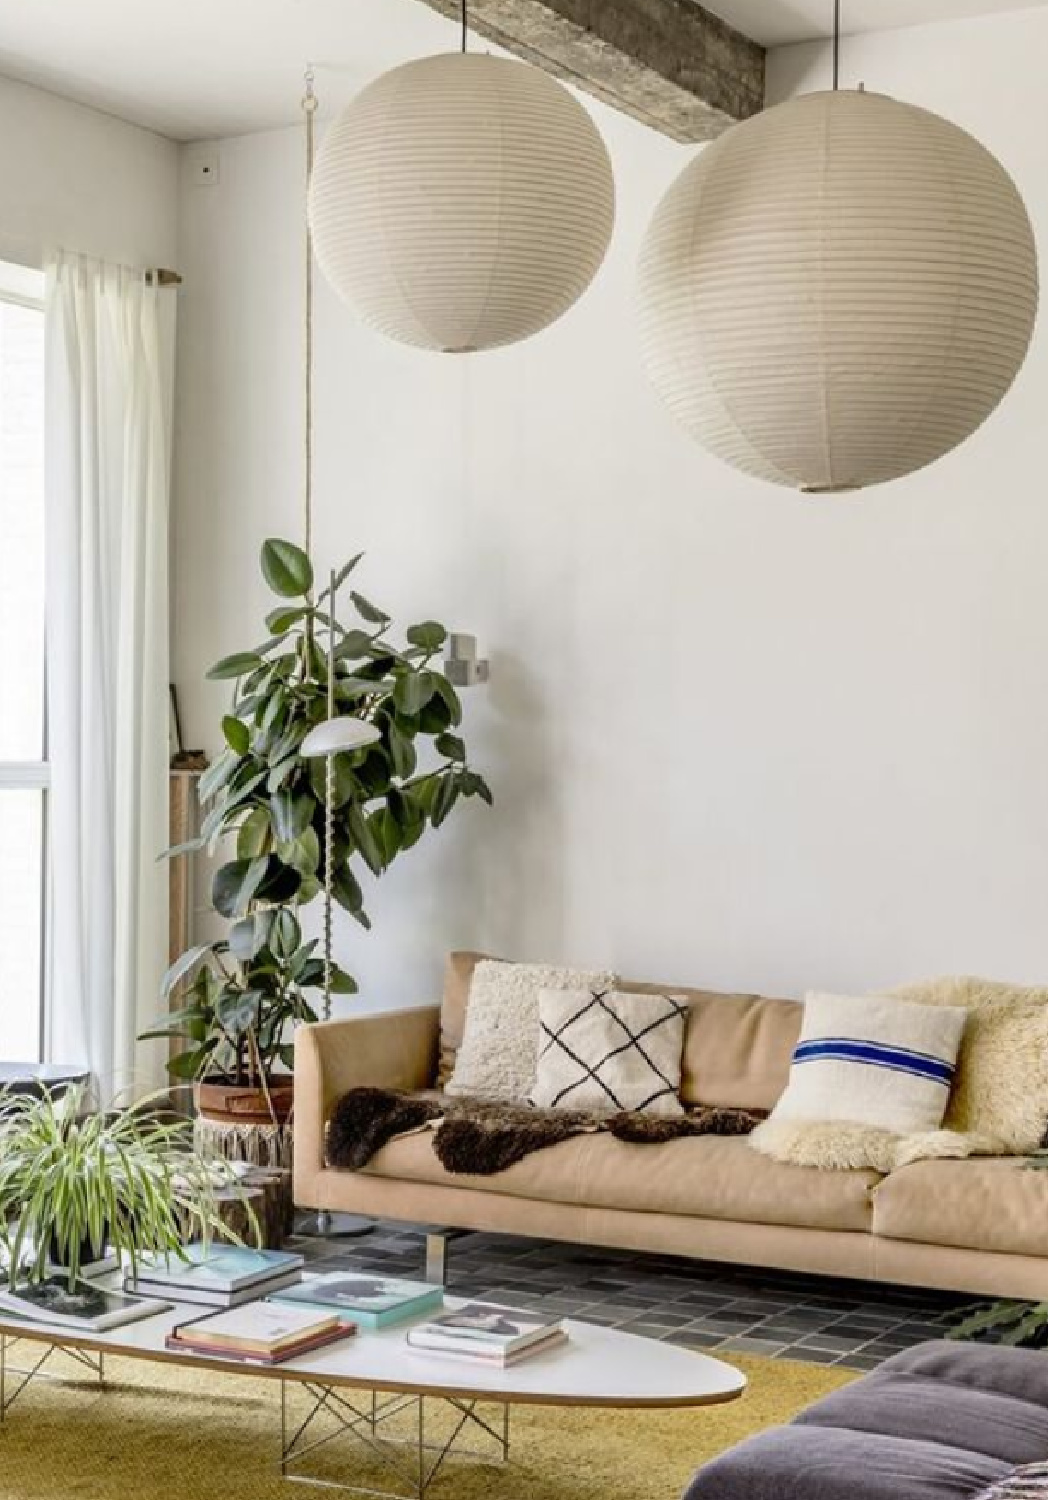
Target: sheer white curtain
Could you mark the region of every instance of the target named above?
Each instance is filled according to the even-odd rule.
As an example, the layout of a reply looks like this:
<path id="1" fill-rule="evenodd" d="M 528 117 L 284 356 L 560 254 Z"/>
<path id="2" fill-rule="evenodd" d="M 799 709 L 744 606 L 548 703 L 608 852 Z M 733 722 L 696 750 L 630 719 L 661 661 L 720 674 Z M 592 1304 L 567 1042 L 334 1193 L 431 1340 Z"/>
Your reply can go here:
<path id="1" fill-rule="evenodd" d="M 46 300 L 46 580 L 52 896 L 47 1060 L 89 1065 L 103 1095 L 163 1082 L 159 1050 L 136 1045 L 136 1034 L 157 1015 L 167 949 L 168 871 L 157 858 L 166 845 L 168 821 L 168 535 L 170 398 L 173 368 L 173 293 L 148 285 L 140 272 L 62 252 L 48 264 Z"/>

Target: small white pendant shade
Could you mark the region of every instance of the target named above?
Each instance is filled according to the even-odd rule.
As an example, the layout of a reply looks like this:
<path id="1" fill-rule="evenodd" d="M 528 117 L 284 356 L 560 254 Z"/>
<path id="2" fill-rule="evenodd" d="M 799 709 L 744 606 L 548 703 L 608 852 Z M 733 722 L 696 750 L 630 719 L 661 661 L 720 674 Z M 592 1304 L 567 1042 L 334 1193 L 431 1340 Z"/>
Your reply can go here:
<path id="1" fill-rule="evenodd" d="M 642 344 L 650 379 L 674 415 L 709 450 L 738 469 L 774 483 L 814 492 L 855 489 L 895 479 L 933 462 L 959 444 L 987 418 L 1006 394 L 1025 357 L 1037 313 L 1038 285 L 1036 242 L 1019 192 L 1000 163 L 970 135 L 933 113 L 874 94 L 849 92 L 809 94 L 772 109 L 727 132 L 688 166 L 657 208 L 639 262 Z"/>
<path id="2" fill-rule="evenodd" d="M 587 288 L 605 256 L 614 220 L 614 184 L 608 152 L 589 114 L 564 87 L 534 66 L 486 55 L 453 53 L 417 60 L 388 72 L 364 89 L 329 130 L 322 141 L 310 186 L 309 216 L 317 260 L 327 279 L 367 322 L 397 342 L 447 352 L 468 352 L 513 343 L 540 331 L 568 310 Z"/>
<path id="3" fill-rule="evenodd" d="M 300 752 L 306 758 L 327 758 L 337 754 L 362 748 L 375 743 L 381 739 L 381 732 L 372 724 L 347 715 L 324 720 L 315 726 L 302 741 Z"/>

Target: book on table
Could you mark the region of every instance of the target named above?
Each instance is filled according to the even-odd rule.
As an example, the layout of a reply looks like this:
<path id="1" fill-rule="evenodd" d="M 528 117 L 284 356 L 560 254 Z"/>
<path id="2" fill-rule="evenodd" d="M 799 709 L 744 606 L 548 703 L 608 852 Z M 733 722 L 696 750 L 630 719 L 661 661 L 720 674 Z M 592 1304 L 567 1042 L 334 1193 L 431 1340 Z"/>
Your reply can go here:
<path id="1" fill-rule="evenodd" d="M 355 1324 L 336 1313 L 323 1313 L 314 1308 L 297 1308 L 262 1302 L 254 1302 L 235 1309 L 207 1314 L 176 1326 L 165 1341 L 168 1348 L 266 1364 L 279 1363 L 346 1338 L 356 1333 Z"/>
<path id="2" fill-rule="evenodd" d="M 11 1313 L 18 1317 L 88 1332 L 100 1332 L 154 1315 L 171 1307 L 169 1301 L 131 1296 L 109 1290 L 79 1278 L 70 1285 L 66 1274 L 55 1274 L 42 1281 L 0 1288 L 0 1310 Z"/>
<path id="3" fill-rule="evenodd" d="M 409 1338 L 410 1351 L 426 1358 L 466 1361 L 475 1365 L 485 1365 L 498 1369 L 508 1368 L 568 1343 L 568 1333 L 562 1328 L 555 1328 L 541 1339 L 509 1352 L 490 1345 L 445 1345 L 437 1346 L 417 1342 Z"/>
<path id="4" fill-rule="evenodd" d="M 162 1292 L 175 1300 L 225 1307 L 292 1284 L 300 1278 L 305 1258 L 297 1253 L 193 1242 L 183 1248 L 182 1254 L 139 1257 L 135 1272 L 125 1278 L 125 1292 Z"/>
<path id="5" fill-rule="evenodd" d="M 342 1272 L 331 1272 L 306 1277 L 289 1289 L 281 1289 L 268 1293 L 270 1300 L 290 1305 L 301 1305 L 347 1313 L 362 1328 L 379 1329 L 427 1314 L 444 1306 L 442 1288 L 426 1283 L 389 1277 Z"/>
<path id="6" fill-rule="evenodd" d="M 565 1341 L 566 1335 L 561 1320 L 544 1318 L 535 1314 L 499 1305 L 478 1302 L 466 1304 L 408 1330 L 406 1338 L 412 1348 L 434 1353 L 443 1353 L 495 1363 L 512 1363 L 528 1353 L 543 1351 Z"/>

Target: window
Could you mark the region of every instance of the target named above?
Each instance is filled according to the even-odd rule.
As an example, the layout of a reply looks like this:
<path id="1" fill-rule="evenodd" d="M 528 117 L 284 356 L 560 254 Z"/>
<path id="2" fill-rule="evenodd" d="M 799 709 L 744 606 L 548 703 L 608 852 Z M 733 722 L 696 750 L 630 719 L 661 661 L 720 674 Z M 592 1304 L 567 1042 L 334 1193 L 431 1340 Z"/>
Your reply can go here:
<path id="1" fill-rule="evenodd" d="M 45 975 L 48 768 L 46 738 L 44 616 L 44 328 L 41 274 L 0 263 L 0 1060 L 39 1061 L 41 1053 Z"/>

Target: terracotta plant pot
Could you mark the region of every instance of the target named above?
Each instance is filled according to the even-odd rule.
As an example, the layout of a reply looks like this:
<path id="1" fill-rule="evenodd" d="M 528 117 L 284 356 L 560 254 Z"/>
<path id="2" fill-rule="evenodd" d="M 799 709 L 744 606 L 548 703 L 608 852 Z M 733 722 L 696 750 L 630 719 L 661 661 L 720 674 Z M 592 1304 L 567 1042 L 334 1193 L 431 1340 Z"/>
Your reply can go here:
<path id="1" fill-rule="evenodd" d="M 261 1088 L 215 1079 L 200 1081 L 194 1084 L 194 1100 L 197 1111 L 202 1117 L 216 1121 L 240 1123 L 250 1125 L 285 1124 L 291 1115 L 294 1093 L 293 1077 L 289 1076 L 268 1080 L 269 1099 Z"/>

